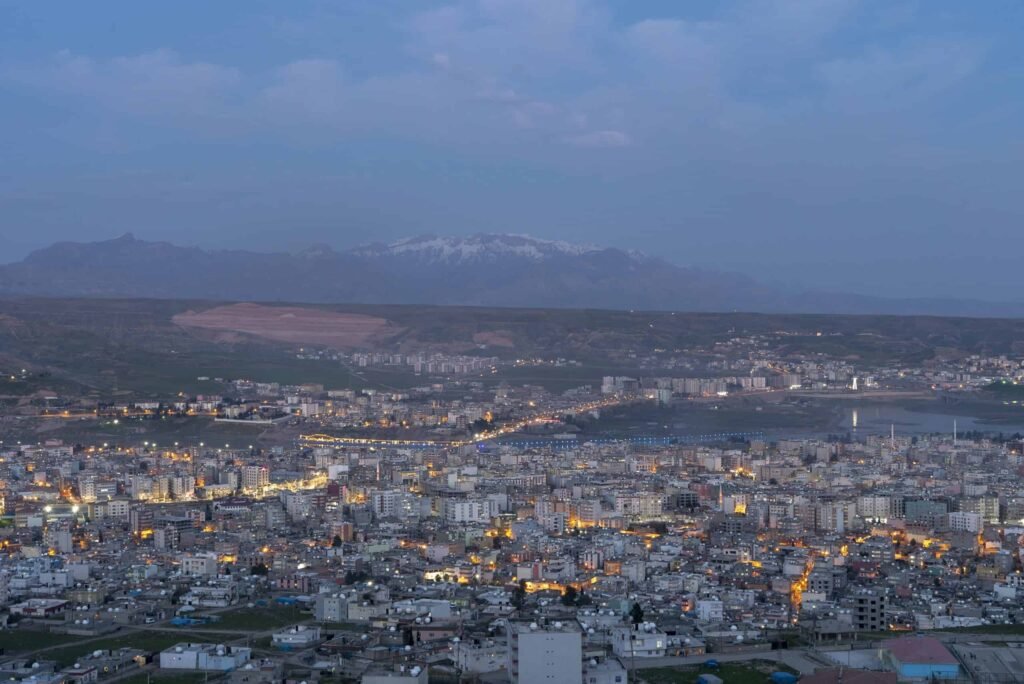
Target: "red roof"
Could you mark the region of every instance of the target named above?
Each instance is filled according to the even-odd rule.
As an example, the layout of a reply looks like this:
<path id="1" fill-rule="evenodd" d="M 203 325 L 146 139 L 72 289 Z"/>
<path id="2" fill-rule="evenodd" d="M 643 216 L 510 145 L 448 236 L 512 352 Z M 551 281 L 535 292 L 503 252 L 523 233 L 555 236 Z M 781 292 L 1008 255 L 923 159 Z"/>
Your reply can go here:
<path id="1" fill-rule="evenodd" d="M 890 652 L 895 659 L 902 663 L 924 664 L 959 665 L 958 661 L 948 649 L 937 638 L 916 636 L 904 638 L 887 640 L 882 643 L 882 647 Z"/>

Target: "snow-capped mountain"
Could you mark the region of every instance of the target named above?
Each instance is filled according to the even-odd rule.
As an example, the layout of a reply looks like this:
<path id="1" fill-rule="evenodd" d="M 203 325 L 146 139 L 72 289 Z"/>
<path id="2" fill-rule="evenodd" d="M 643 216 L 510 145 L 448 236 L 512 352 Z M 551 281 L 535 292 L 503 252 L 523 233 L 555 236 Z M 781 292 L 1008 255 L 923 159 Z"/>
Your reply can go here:
<path id="1" fill-rule="evenodd" d="M 788 292 L 761 284 L 744 275 L 684 268 L 637 252 L 503 234 L 481 234 L 464 237 L 422 236 L 340 252 L 321 244 L 294 254 L 229 250 L 213 251 L 137 239 L 130 234 L 115 239 L 90 243 L 61 242 L 33 253 L 20 262 L 0 266 L 0 296 L 22 295 L 386 304 L 419 304 L 567 308 L 640 309 L 713 312 L 717 311 L 851 313 L 910 313 L 1015 316 L 1024 315 L 1024 305 L 940 300 L 893 300 L 822 292 Z"/>
<path id="2" fill-rule="evenodd" d="M 477 234 L 469 236 L 445 236 L 428 235 L 405 238 L 385 245 L 373 244 L 353 249 L 352 254 L 363 257 L 375 259 L 393 257 L 414 258 L 421 261 L 430 261 L 447 263 L 473 261 L 496 261 L 509 258 L 523 258 L 535 261 L 541 261 L 557 257 L 575 257 L 602 251 L 602 248 L 591 245 L 541 239 L 526 235 L 512 234 Z"/>

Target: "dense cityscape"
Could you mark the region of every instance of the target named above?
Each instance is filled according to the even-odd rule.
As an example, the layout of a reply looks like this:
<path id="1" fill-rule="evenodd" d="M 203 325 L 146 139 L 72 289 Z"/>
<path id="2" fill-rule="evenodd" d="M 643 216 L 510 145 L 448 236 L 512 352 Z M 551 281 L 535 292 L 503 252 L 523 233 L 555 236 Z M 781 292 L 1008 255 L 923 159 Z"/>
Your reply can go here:
<path id="1" fill-rule="evenodd" d="M 1024 439 L 991 431 L 959 431 L 953 416 L 944 432 L 858 430 L 856 408 L 846 434 L 815 435 L 735 428 L 711 433 L 641 434 L 628 424 L 617 433 L 595 431 L 605 416 L 623 409 L 647 430 L 644 412 L 704 402 L 723 409 L 733 401 L 868 401 L 874 396 L 996 394 L 1005 406 L 1024 370 L 1019 357 L 975 355 L 913 367 L 777 353 L 763 339 L 734 337 L 728 344 L 639 358 L 649 376 L 604 376 L 600 383 L 556 391 L 494 377 L 501 368 L 587 369 L 580 361 L 299 350 L 288 353 L 322 363 L 413 367 L 423 383 L 404 390 L 358 389 L 199 377 L 222 391 L 120 402 L 37 392 L 5 413 L 5 424 L 105 426 L 129 437 L 118 443 L 48 439 L 0 446 L 3 513 L 0 600 L 11 655 L 0 670 L 27 683 L 118 681 L 152 669 L 224 675 L 229 681 L 494 682 L 627 682 L 668 667 L 750 667 L 832 682 L 842 667 L 881 682 L 911 677 L 1015 681 L 1017 651 L 1008 643 L 1024 624 L 1022 559 Z M 250 443 L 159 442 L 157 427 L 170 418 L 251 430 Z M 29 369 L 14 369 L 10 383 L 31 375 Z"/>
<path id="2" fill-rule="evenodd" d="M 0 2 L 0 684 L 1024 684 L 1024 202 L 1023 1 L 891 0 L 388 0 Z"/>

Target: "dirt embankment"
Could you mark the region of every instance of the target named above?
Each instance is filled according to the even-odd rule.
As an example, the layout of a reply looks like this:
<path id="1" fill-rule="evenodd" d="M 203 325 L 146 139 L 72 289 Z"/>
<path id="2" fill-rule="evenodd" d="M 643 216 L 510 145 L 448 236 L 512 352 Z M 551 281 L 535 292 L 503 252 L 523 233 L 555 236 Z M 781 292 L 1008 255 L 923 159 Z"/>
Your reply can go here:
<path id="1" fill-rule="evenodd" d="M 348 349 L 373 347 L 377 341 L 398 334 L 402 330 L 386 319 L 362 314 L 335 312 L 313 308 L 274 306 L 244 303 L 214 307 L 200 312 L 189 311 L 173 316 L 172 322 L 183 327 L 210 330 L 230 334 L 241 333 L 278 342 L 315 345 L 339 349 Z"/>

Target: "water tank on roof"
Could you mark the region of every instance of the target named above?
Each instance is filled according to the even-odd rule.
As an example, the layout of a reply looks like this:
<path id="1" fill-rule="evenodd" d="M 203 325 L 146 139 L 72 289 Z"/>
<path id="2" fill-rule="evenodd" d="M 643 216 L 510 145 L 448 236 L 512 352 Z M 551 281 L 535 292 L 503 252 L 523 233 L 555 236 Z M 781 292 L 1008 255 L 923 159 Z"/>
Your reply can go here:
<path id="1" fill-rule="evenodd" d="M 770 677 L 773 684 L 795 684 L 798 680 L 796 676 L 788 672 L 778 671 L 772 673 L 771 677 Z"/>

